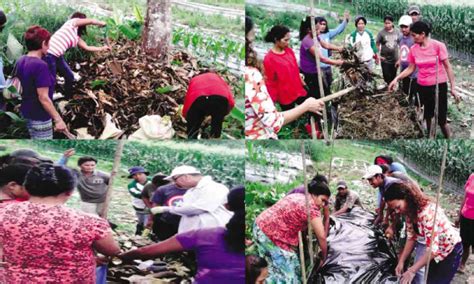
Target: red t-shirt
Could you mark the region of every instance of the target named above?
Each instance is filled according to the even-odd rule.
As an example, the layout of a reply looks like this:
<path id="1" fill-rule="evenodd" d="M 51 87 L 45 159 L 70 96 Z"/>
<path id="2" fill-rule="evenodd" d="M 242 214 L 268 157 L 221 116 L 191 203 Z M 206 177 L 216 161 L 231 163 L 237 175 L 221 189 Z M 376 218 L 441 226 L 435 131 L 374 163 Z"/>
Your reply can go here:
<path id="1" fill-rule="evenodd" d="M 256 223 L 265 235 L 277 246 L 285 250 L 292 251 L 298 244 L 298 232 L 307 229 L 308 222 L 307 217 L 306 202 L 305 195 L 300 193 L 296 193 L 288 195 L 269 208 L 262 212 L 256 219 Z M 310 218 L 313 219 L 321 216 L 319 209 L 310 199 Z"/>
<path id="2" fill-rule="evenodd" d="M 218 75 L 214 73 L 206 73 L 197 76 L 193 78 L 190 82 L 187 93 L 185 99 L 182 113 L 184 118 L 186 118 L 187 113 L 190 108 L 196 99 L 202 96 L 206 96 L 215 95 L 222 96 L 228 100 L 229 104 L 228 112 L 231 111 L 235 104 L 234 98 L 231 89 L 227 83 Z"/>
<path id="3" fill-rule="evenodd" d="M 291 48 L 286 48 L 283 54 L 277 54 L 270 50 L 265 57 L 263 62 L 265 71 L 265 81 L 267 89 L 273 101 L 285 105 L 287 105 L 294 102 L 297 98 L 306 96 L 307 93 L 303 86 L 300 75 L 298 66 L 294 52 Z"/>

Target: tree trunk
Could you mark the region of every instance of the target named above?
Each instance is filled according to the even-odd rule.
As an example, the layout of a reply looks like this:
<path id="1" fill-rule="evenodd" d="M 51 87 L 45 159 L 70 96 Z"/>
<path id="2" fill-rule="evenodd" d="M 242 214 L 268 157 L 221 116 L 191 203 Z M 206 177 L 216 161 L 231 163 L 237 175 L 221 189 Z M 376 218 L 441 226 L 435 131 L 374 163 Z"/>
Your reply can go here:
<path id="1" fill-rule="evenodd" d="M 170 0 L 147 0 L 147 13 L 142 36 L 142 47 L 146 54 L 155 56 L 161 60 L 166 62 L 170 44 L 170 40 L 172 28 L 171 25 L 171 5 Z"/>

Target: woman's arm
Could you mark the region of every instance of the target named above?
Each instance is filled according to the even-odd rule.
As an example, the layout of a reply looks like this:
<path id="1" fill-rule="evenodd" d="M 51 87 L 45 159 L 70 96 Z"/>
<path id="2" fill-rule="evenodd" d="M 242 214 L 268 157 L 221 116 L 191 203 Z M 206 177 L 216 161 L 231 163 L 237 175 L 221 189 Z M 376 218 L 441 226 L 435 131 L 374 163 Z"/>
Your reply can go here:
<path id="1" fill-rule="evenodd" d="M 109 232 L 105 237 L 94 242 L 93 245 L 94 249 L 98 251 L 100 253 L 107 256 L 115 256 L 119 254 L 121 250 L 117 242 L 115 241 L 111 232 Z"/>
<path id="2" fill-rule="evenodd" d="M 168 239 L 159 243 L 146 246 L 133 250 L 128 251 L 119 255 L 120 258 L 125 260 L 142 259 L 150 259 L 160 255 L 172 252 L 183 251 L 184 249 L 180 242 L 174 236 Z"/>
<path id="3" fill-rule="evenodd" d="M 110 50 L 112 49 L 108 46 L 104 46 L 100 47 L 90 46 L 81 38 L 80 37 L 78 44 L 79 47 L 87 51 L 92 52 L 97 52 Z"/>
<path id="4" fill-rule="evenodd" d="M 389 85 L 389 91 L 393 91 L 394 88 L 397 82 L 402 79 L 412 74 L 416 69 L 416 68 L 415 64 L 411 63 L 410 63 L 408 67 L 401 73 L 397 76 L 395 78 Z"/>
<path id="5" fill-rule="evenodd" d="M 101 27 L 106 25 L 106 23 L 105 22 L 94 19 L 91 19 L 87 18 L 85 19 L 76 19 L 75 25 L 78 27 L 83 26 L 92 25 L 101 26 Z"/>
<path id="6" fill-rule="evenodd" d="M 456 93 L 455 87 L 455 83 L 454 74 L 449 59 L 446 59 L 443 61 L 442 62 L 446 70 L 450 84 L 451 90 L 451 94 L 454 98 L 456 102 L 459 102 L 460 98 L 459 97 Z"/>
<path id="7" fill-rule="evenodd" d="M 283 125 L 287 124 L 299 118 L 300 116 L 309 111 L 317 114 L 321 114 L 320 113 L 324 106 L 324 102 L 320 101 L 311 97 L 303 101 L 305 102 L 301 104 L 292 109 L 282 112 L 282 113 L 284 117 L 284 121 Z"/>
<path id="8" fill-rule="evenodd" d="M 343 50 L 343 47 L 334 45 L 323 40 L 319 40 L 320 45 L 324 48 L 330 50 L 340 51 Z M 312 48 L 314 49 L 314 45 Z M 314 50 L 313 53 L 314 55 Z"/>
<path id="9" fill-rule="evenodd" d="M 320 217 L 316 217 L 311 220 L 311 225 L 316 236 L 318 240 L 318 243 L 320 247 L 322 255 L 321 264 L 324 263 L 325 260 L 327 256 L 327 243 L 326 236 L 323 223 L 321 218 Z"/>
<path id="10" fill-rule="evenodd" d="M 327 64 L 334 65 L 341 65 L 345 62 L 342 60 L 335 60 L 328 58 L 324 56 L 323 56 L 321 52 L 319 52 L 320 61 Z M 312 55 L 315 56 L 315 48 L 314 46 L 309 49 L 309 50 Z"/>
<path id="11" fill-rule="evenodd" d="M 48 95 L 49 91 L 49 87 L 44 87 L 40 88 L 37 88 L 37 90 L 38 98 L 41 104 L 46 111 L 52 118 L 54 122 L 55 126 L 55 130 L 61 132 L 67 130 L 66 124 L 64 122 L 59 114 L 56 110 L 53 104 Z"/>

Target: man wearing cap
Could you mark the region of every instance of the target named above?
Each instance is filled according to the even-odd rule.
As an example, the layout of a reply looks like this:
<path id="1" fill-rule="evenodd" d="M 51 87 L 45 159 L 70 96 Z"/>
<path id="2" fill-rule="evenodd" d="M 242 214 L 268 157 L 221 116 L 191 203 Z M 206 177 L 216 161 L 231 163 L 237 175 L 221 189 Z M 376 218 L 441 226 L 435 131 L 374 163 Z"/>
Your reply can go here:
<path id="1" fill-rule="evenodd" d="M 145 203 L 142 198 L 142 194 L 144 187 L 152 181 L 148 178 L 149 172 L 140 166 L 135 166 L 128 170 L 129 174 L 128 178 L 134 180 L 128 184 L 128 190 L 132 197 L 132 205 L 135 210 L 138 221 L 136 229 L 135 235 L 141 235 L 148 221 L 148 209 Z"/>
<path id="2" fill-rule="evenodd" d="M 359 197 L 357 193 L 348 189 L 347 185 L 345 181 L 342 180 L 337 183 L 337 196 L 336 194 L 335 210 L 337 211 L 332 214 L 334 216 L 338 216 L 351 211 L 354 206 L 358 206 L 363 208 Z"/>
<path id="3" fill-rule="evenodd" d="M 160 214 L 166 212 L 176 214 L 181 216 L 181 220 L 179 226 L 178 233 L 204 228 L 221 227 L 225 226 L 232 216 L 232 213 L 225 208 L 227 201 L 228 188 L 222 184 L 216 182 L 209 176 L 202 176 L 199 170 L 191 166 L 184 165 L 176 167 L 166 179 L 171 180 L 179 187 L 187 190 L 183 197 L 183 202 L 180 207 L 174 206 L 161 206 L 155 207 L 151 210 L 153 214 Z"/>
<path id="4" fill-rule="evenodd" d="M 107 193 L 110 176 L 108 174 L 96 169 L 97 163 L 97 159 L 89 156 L 83 156 L 78 159 L 79 170 L 73 168 L 73 171 L 77 179 L 77 188 L 81 199 L 80 206 L 80 210 L 86 213 L 97 215 L 102 217 L 104 205 Z M 62 157 L 58 162 L 59 165 L 66 166 L 69 158 L 75 154 L 75 149 L 69 149 L 64 152 Z"/>
<path id="5" fill-rule="evenodd" d="M 378 188 L 379 192 L 377 203 L 378 207 L 378 215 L 373 223 L 376 225 L 380 223 L 384 220 L 384 213 L 385 203 L 383 199 L 383 195 L 388 186 L 395 182 L 401 182 L 401 180 L 392 177 L 386 176 L 382 173 L 382 168 L 378 165 L 372 165 L 367 168 L 367 171 L 363 177 L 363 179 L 366 179 L 373 188 Z"/>
<path id="6" fill-rule="evenodd" d="M 407 11 L 407 14 L 412 18 L 412 22 L 414 23 L 420 20 L 421 20 L 421 11 L 419 7 L 420 6 L 415 5 L 410 5 Z"/>

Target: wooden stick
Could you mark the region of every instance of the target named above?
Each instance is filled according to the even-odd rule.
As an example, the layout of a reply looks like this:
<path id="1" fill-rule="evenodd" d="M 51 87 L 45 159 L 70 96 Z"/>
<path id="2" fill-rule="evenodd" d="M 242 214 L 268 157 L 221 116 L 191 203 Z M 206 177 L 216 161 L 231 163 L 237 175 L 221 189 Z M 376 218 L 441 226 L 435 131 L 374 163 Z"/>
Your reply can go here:
<path id="1" fill-rule="evenodd" d="M 303 284 L 305 284 L 307 283 L 306 276 L 306 271 L 304 255 L 304 249 L 303 245 L 302 234 L 300 230 L 298 233 L 299 246 L 299 250 L 300 262 L 301 266 L 302 280 Z"/>
<path id="2" fill-rule="evenodd" d="M 317 137 L 315 127 L 315 120 L 313 116 L 311 116 L 310 119 L 311 131 L 311 135 L 313 140 L 317 139 Z"/>
<path id="3" fill-rule="evenodd" d="M 320 99 L 322 100 L 320 101 L 327 102 L 340 97 L 349 93 L 355 90 L 357 88 L 355 87 L 351 87 L 342 90 L 330 95 Z"/>
<path id="4" fill-rule="evenodd" d="M 438 73 L 438 68 L 439 58 L 440 57 L 436 56 L 436 66 L 435 70 L 436 74 L 436 79 L 435 98 L 435 99 L 434 119 L 431 120 L 431 127 L 429 135 L 431 139 L 435 139 L 436 137 L 436 133 L 438 122 L 439 102 L 439 92 Z"/>
<path id="5" fill-rule="evenodd" d="M 306 208 L 307 212 L 308 232 L 308 240 L 309 238 L 308 244 L 310 263 L 311 267 L 314 263 L 314 253 L 313 248 L 311 224 L 310 209 L 310 202 L 311 198 L 309 194 L 308 186 L 308 182 L 306 172 L 306 164 L 305 151 L 304 140 L 301 140 L 301 146 L 303 169 L 304 182 L 305 194 Z M 306 275 L 302 275 L 304 276 L 302 277 L 306 279 Z"/>
<path id="6" fill-rule="evenodd" d="M 316 69 L 318 77 L 318 81 L 320 92 L 320 97 L 324 99 L 324 89 L 321 70 L 320 65 L 320 60 L 319 56 L 320 48 L 317 35 L 316 28 L 314 20 L 315 19 L 314 0 L 310 0 L 311 10 L 311 18 L 310 16 L 311 23 L 311 27 L 314 45 L 315 51 Z M 323 116 L 324 122 L 323 126 L 324 140 L 327 142 L 329 138 L 328 129 L 328 124 L 327 111 L 325 106 L 324 105 L 323 112 Z"/>
<path id="7" fill-rule="evenodd" d="M 107 192 L 106 197 L 102 211 L 100 215 L 102 218 L 107 219 L 108 209 L 110 202 L 113 190 L 113 183 L 120 166 L 121 157 L 122 155 L 125 142 L 125 140 L 124 135 L 118 142 L 114 158 L 114 161 L 112 170 L 107 188 Z"/>
<path id="8" fill-rule="evenodd" d="M 439 204 L 440 193 L 441 191 L 443 179 L 446 164 L 446 160 L 448 147 L 448 145 L 446 141 L 444 147 L 444 152 L 442 161 L 438 188 L 436 198 L 436 204 L 431 233 L 431 237 L 433 241 L 435 232 L 436 223 Z M 429 268 L 431 260 L 432 250 L 432 246 L 433 242 L 432 240 L 427 251 L 428 263 L 427 261 L 424 277 L 424 282 L 422 283 L 427 283 Z"/>

